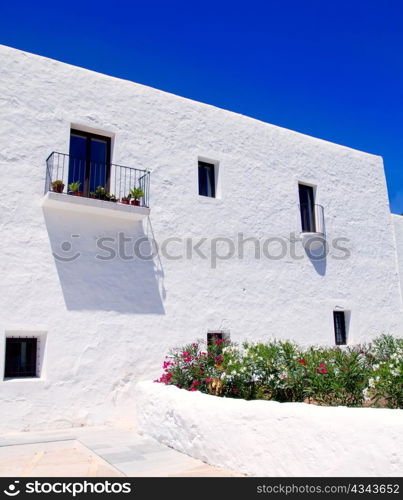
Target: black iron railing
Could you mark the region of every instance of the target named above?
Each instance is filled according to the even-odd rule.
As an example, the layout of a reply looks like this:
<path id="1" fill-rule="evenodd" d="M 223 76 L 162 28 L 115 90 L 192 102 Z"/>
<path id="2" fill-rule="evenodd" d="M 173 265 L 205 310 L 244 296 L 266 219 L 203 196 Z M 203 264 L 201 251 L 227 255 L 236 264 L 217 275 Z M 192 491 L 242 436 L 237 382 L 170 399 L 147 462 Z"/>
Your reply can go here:
<path id="1" fill-rule="evenodd" d="M 301 224 L 302 232 L 316 233 L 325 234 L 324 209 L 322 205 L 314 204 L 308 204 L 300 204 Z"/>
<path id="2" fill-rule="evenodd" d="M 149 207 L 150 175 L 149 171 L 135 168 L 72 157 L 68 154 L 52 152 L 46 160 L 46 172 L 45 193 L 50 191 L 110 201 Z"/>

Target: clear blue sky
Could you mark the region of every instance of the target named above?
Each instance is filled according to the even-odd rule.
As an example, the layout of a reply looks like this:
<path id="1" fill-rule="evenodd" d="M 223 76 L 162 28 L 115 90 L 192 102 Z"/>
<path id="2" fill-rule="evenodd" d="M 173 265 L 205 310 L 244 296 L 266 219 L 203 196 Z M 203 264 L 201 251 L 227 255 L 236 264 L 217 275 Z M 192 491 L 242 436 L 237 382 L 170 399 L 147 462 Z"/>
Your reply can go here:
<path id="1" fill-rule="evenodd" d="M 260 1 L 250 0 L 238 4 L 234 1 L 146 1 L 55 1 L 49 2 L 16 0 L 0 3 L 0 43 L 108 74 L 138 82 L 244 114 L 278 125 L 379 155 L 384 157 L 392 212 L 403 213 L 403 2 L 383 0 Z"/>

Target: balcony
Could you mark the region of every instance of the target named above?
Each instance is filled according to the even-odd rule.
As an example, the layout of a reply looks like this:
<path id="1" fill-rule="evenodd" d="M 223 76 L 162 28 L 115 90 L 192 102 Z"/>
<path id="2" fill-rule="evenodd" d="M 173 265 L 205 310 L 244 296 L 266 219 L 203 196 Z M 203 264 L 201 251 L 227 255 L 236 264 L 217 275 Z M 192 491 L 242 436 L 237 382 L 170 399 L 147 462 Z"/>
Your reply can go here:
<path id="1" fill-rule="evenodd" d="M 322 205 L 313 204 L 300 204 L 301 224 L 301 233 L 309 235 L 325 235 L 324 209 Z"/>
<path id="2" fill-rule="evenodd" d="M 68 210 L 98 214 L 132 220 L 140 220 L 149 215 L 149 211 L 150 171 L 124 166 L 104 163 L 91 160 L 76 158 L 64 153 L 52 152 L 46 161 L 46 170 L 45 193 L 42 206 L 47 207 L 51 206 Z"/>
<path id="3" fill-rule="evenodd" d="M 309 247 L 311 250 L 316 251 L 321 248 L 322 248 L 325 243 L 326 238 L 325 233 L 325 228 L 324 209 L 322 205 L 308 203 L 306 204 L 300 204 L 301 226 L 301 235 L 303 247 Z"/>

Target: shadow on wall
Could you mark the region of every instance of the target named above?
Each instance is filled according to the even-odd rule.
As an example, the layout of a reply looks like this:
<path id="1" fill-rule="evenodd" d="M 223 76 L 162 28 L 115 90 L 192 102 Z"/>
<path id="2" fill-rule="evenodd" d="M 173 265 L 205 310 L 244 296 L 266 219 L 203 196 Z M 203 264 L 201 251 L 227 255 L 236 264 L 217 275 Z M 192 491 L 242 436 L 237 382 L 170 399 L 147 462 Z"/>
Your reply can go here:
<path id="1" fill-rule="evenodd" d="M 163 268 L 158 258 L 139 259 L 134 252 L 134 242 L 141 238 L 141 252 L 150 255 L 151 246 L 148 237 L 144 232 L 143 223 L 118 220 L 60 210 L 43 208 L 43 212 L 51 246 L 67 310 L 99 310 L 133 314 L 166 314 L 161 296 L 165 297 Z M 119 234 L 124 236 L 125 242 Z"/>
<path id="2" fill-rule="evenodd" d="M 316 272 L 321 276 L 325 276 L 327 267 L 327 246 L 326 239 L 321 236 L 314 236 L 314 237 L 307 239 L 303 246 L 306 254 Z"/>

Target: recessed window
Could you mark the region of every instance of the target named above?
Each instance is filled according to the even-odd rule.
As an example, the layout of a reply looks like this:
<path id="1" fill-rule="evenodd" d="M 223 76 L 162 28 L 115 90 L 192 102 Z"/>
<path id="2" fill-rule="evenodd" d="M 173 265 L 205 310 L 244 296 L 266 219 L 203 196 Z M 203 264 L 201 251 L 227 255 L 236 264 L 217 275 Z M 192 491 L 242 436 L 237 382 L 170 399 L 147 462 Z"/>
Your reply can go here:
<path id="1" fill-rule="evenodd" d="M 215 165 L 207 162 L 199 161 L 198 164 L 198 171 L 199 191 L 199 195 L 209 197 L 216 197 Z"/>
<path id="2" fill-rule="evenodd" d="M 32 377 L 37 377 L 37 362 L 38 342 L 38 338 L 12 338 L 6 338 L 5 367 L 5 372 L 4 374 L 5 378 Z"/>
<path id="3" fill-rule="evenodd" d="M 346 345 L 347 343 L 346 325 L 345 316 L 345 311 L 333 311 L 334 320 L 334 324 L 335 340 L 336 345 Z"/>
<path id="4" fill-rule="evenodd" d="M 299 196 L 300 206 L 301 220 L 302 232 L 316 232 L 315 209 L 314 187 L 302 184 L 299 184 Z"/>
<path id="5" fill-rule="evenodd" d="M 227 331 L 212 331 L 207 333 L 207 345 L 211 345 L 217 340 L 229 340 L 229 332 Z"/>
<path id="6" fill-rule="evenodd" d="M 77 192 L 88 198 L 89 193 L 95 192 L 98 185 L 109 191 L 110 179 L 110 152 L 111 138 L 78 130 L 72 129 L 70 139 L 68 185 L 76 183 L 79 187 Z"/>

